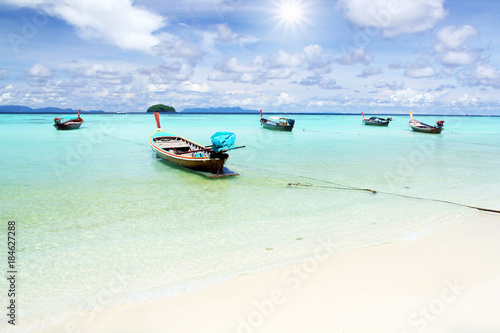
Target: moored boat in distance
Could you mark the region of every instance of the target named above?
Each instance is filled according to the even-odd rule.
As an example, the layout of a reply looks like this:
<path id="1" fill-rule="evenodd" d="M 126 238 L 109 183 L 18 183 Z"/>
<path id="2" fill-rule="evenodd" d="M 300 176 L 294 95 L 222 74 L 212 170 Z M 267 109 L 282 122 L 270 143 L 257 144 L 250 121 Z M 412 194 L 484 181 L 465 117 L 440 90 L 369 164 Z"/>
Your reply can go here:
<path id="1" fill-rule="evenodd" d="M 436 126 L 432 126 L 421 122 L 414 119 L 413 116 L 412 111 L 410 111 L 410 121 L 408 125 L 412 128 L 413 131 L 427 133 L 436 134 L 440 134 L 443 129 L 444 120 L 440 120 L 436 122 Z"/>
<path id="2" fill-rule="evenodd" d="M 296 120 L 283 117 L 272 116 L 265 118 L 263 117 L 262 110 L 260 110 L 260 117 L 261 115 L 260 122 L 262 127 L 263 125 L 263 128 L 274 130 L 287 131 L 292 131 L 293 127 L 295 123 L 295 121 Z"/>
<path id="3" fill-rule="evenodd" d="M 392 121 L 392 117 L 383 118 L 379 117 L 375 117 L 365 118 L 364 116 L 364 112 L 362 112 L 363 122 L 365 125 L 384 126 L 388 126 L 389 122 Z"/>
<path id="4" fill-rule="evenodd" d="M 78 110 L 78 116 L 79 117 L 65 121 L 64 122 L 64 118 L 60 117 L 58 117 L 54 118 L 54 127 L 59 130 L 67 130 L 78 129 L 82 125 L 84 121 L 80 116 L 81 110 Z"/>
<path id="5" fill-rule="evenodd" d="M 159 113 L 155 112 L 154 114 L 157 126 L 157 131 L 153 133 L 150 138 L 150 144 L 152 148 L 160 158 L 170 163 L 196 171 L 210 178 L 215 177 L 237 176 L 238 174 L 224 167 L 225 162 L 229 157 L 228 151 L 234 149 L 243 148 L 244 146 L 234 147 L 235 137 L 234 133 L 226 132 L 217 132 L 211 137 L 212 145 L 205 146 L 172 133 L 167 132 L 161 129 Z"/>

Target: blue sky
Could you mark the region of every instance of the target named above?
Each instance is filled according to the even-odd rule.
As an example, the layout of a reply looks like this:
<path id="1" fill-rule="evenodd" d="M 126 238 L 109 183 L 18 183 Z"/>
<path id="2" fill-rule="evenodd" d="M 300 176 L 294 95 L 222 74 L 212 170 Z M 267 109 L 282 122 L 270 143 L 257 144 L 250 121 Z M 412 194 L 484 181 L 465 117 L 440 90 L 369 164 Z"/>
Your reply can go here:
<path id="1" fill-rule="evenodd" d="M 189 107 L 239 106 L 248 109 L 290 112 L 405 112 L 411 109 L 421 113 L 480 114 L 498 114 L 500 103 L 500 57 L 499 52 L 500 2 L 496 0 L 471 1 L 467 0 L 343 0 L 331 1 L 309 0 L 206 0 L 161 1 L 157 0 L 0 0 L 0 105 L 52 106 L 85 110 L 98 109 L 109 111 L 144 111 L 151 105 L 159 103 L 173 106 L 179 111 Z"/>

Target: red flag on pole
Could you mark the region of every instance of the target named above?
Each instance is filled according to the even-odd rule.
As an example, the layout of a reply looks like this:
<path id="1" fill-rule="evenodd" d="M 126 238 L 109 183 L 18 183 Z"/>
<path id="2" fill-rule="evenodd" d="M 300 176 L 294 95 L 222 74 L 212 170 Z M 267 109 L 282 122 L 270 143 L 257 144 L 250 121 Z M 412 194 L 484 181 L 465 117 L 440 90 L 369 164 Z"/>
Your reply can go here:
<path id="1" fill-rule="evenodd" d="M 159 129 L 161 128 L 160 123 L 160 117 L 158 112 L 155 112 L 154 114 L 156 122 L 157 128 Z"/>

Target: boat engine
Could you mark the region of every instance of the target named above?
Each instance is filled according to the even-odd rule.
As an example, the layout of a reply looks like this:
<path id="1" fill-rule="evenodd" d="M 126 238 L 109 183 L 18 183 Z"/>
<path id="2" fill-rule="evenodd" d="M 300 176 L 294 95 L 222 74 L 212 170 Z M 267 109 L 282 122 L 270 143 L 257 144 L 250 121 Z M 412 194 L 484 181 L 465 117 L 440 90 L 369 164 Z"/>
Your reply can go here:
<path id="1" fill-rule="evenodd" d="M 295 121 L 294 119 L 288 119 L 288 123 L 292 126 L 294 125 Z"/>
<path id="2" fill-rule="evenodd" d="M 442 126 L 443 128 L 444 121 L 441 120 L 436 122 L 437 127 L 441 128 Z"/>
<path id="3" fill-rule="evenodd" d="M 55 124 L 59 124 L 61 122 L 61 118 L 56 117 L 55 119 L 54 117 L 54 120 Z"/>

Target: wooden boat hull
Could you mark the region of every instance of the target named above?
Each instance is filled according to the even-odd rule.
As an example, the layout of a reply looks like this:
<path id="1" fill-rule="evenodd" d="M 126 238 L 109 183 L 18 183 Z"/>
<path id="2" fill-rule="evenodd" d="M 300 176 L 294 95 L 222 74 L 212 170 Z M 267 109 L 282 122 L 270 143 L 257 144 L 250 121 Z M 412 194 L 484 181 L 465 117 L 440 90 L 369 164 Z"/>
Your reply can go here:
<path id="1" fill-rule="evenodd" d="M 410 121 L 408 125 L 411 127 L 413 131 L 417 132 L 435 134 L 439 134 L 441 133 L 443 129 L 443 125 L 444 121 L 441 120 L 436 122 L 436 126 L 432 126 L 421 122 L 414 119 L 412 111 L 410 111 Z"/>
<path id="2" fill-rule="evenodd" d="M 391 117 L 386 118 L 374 117 L 369 118 L 365 118 L 364 113 L 363 111 L 362 114 L 363 122 L 365 125 L 378 126 L 388 126 L 389 122 L 393 120 L 392 119 Z"/>
<path id="3" fill-rule="evenodd" d="M 74 122 L 70 123 L 66 123 L 54 124 L 54 127 L 58 130 L 71 130 L 80 128 L 83 122 Z"/>
<path id="4" fill-rule="evenodd" d="M 155 149 L 158 156 L 164 160 L 173 164 L 197 171 L 214 173 L 215 174 L 219 173 L 223 170 L 225 162 L 229 156 L 226 153 L 226 156 L 222 156 L 219 158 L 190 158 L 192 159 L 185 158 L 168 153 L 160 149 Z"/>
<path id="5" fill-rule="evenodd" d="M 160 147 L 157 140 L 163 137 L 153 138 L 150 138 L 150 144 L 152 148 L 160 158 L 170 163 L 196 171 L 202 172 L 206 172 L 214 174 L 224 174 L 224 165 L 230 154 L 225 153 L 205 152 L 203 157 L 195 157 L 196 153 L 192 153 L 187 156 L 187 154 L 178 154 L 170 152 Z M 206 148 L 193 142 L 183 138 L 177 137 L 178 140 L 182 138 L 182 141 L 190 144 L 192 151 L 202 150 Z M 176 137 L 171 137 L 175 139 Z"/>
<path id="6" fill-rule="evenodd" d="M 414 126 L 410 124 L 410 128 L 411 127 L 413 131 L 417 132 L 435 134 L 439 134 L 442 132 L 443 128 L 435 127 L 431 127 L 427 128 L 422 127 Z"/>
<path id="7" fill-rule="evenodd" d="M 54 127 L 58 130 L 71 130 L 80 128 L 84 121 L 80 116 L 82 110 L 78 110 L 78 117 L 73 119 L 70 119 L 66 121 L 62 121 L 64 120 L 64 118 L 60 118 L 58 117 L 54 118 Z"/>
<path id="8" fill-rule="evenodd" d="M 367 120 L 365 120 L 363 121 L 365 125 L 378 126 L 388 126 L 389 122 L 390 121 L 382 122 L 374 122 Z"/>
<path id="9" fill-rule="evenodd" d="M 261 118 L 261 125 L 266 129 L 281 131 L 292 131 L 293 129 L 293 125 L 282 126 L 278 124 L 273 122 L 270 124 L 263 118 Z"/>

